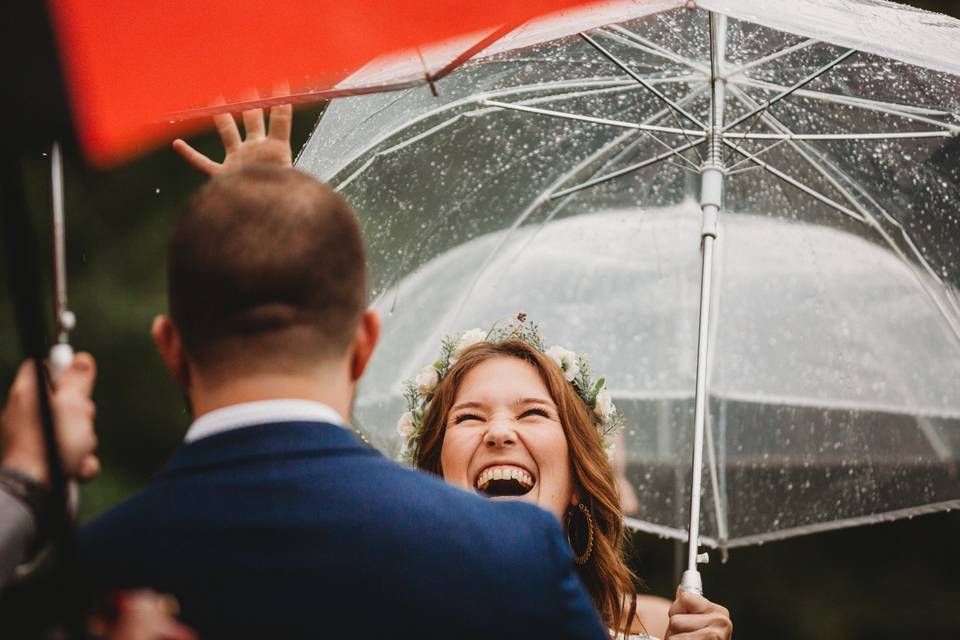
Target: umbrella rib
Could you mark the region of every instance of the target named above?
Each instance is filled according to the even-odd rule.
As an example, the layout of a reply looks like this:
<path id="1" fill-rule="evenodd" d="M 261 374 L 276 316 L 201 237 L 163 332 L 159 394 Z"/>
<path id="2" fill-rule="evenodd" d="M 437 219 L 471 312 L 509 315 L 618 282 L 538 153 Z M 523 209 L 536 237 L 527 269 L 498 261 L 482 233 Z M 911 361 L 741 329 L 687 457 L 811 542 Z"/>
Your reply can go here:
<path id="1" fill-rule="evenodd" d="M 672 148 L 668 151 L 643 161 L 604 175 L 596 177 L 579 184 L 550 194 L 549 199 L 556 199 L 572 193 L 586 189 L 610 180 L 642 169 L 660 162 L 689 149 L 704 143 L 707 137 L 701 137 L 679 147 Z"/>
<path id="2" fill-rule="evenodd" d="M 446 325 L 451 325 L 466 303 L 479 280 L 480 276 L 505 244 L 508 237 L 532 215 L 540 205 L 556 198 L 556 189 L 584 168 L 605 155 L 611 150 L 634 134 L 636 130 L 630 130 L 593 152 L 559 177 L 548 187 L 539 193 L 533 201 L 521 213 L 498 244 L 485 258 L 474 279 L 466 290 L 454 312 L 448 316 Z M 545 218 L 540 227 L 550 222 L 564 207 L 569 199 L 557 204 Z M 702 93 L 703 89 L 696 89 L 680 100 L 681 103 L 691 101 Z M 634 142 L 606 162 L 597 171 L 620 157 L 631 149 Z M 647 118 L 645 122 L 652 122 L 666 115 L 666 108 Z M 536 236 L 536 230 L 527 240 L 518 247 L 519 252 Z"/>
<path id="3" fill-rule="evenodd" d="M 811 166 L 844 196 L 846 200 L 864 216 L 863 223 L 875 230 L 911 271 L 928 296 L 938 309 L 958 340 L 960 340 L 960 306 L 952 294 L 952 289 L 946 285 L 919 250 L 901 223 L 892 216 L 858 183 L 847 176 L 807 142 L 788 140 L 788 144 Z M 873 216 L 837 179 L 834 174 L 841 176 L 855 189 L 872 203 L 888 222 L 899 230 L 901 236 L 907 244 L 916 260 L 933 280 L 941 285 L 946 291 L 947 302 L 951 309 L 945 308 L 944 303 L 922 276 L 900 247 Z M 765 112 L 762 117 L 775 129 L 789 133 L 790 129 L 771 114 Z M 730 86 L 732 93 L 747 105 L 755 104 L 752 98 L 740 89 Z M 816 159 L 810 157 L 812 153 Z"/>
<path id="4" fill-rule="evenodd" d="M 800 89 L 795 92 L 797 96 L 861 108 L 877 112 L 900 117 L 941 127 L 953 132 L 960 132 L 960 126 L 954 125 L 940 121 L 928 116 L 955 116 L 952 112 L 896 103 L 892 103 L 864 98 L 829 93 L 815 90 Z M 785 89 L 782 85 L 751 79 L 746 79 L 741 81 L 735 81 L 730 84 L 756 87 L 760 89 L 781 91 Z"/>
<path id="5" fill-rule="evenodd" d="M 593 176 L 602 169 L 621 158 L 624 154 L 632 150 L 638 141 L 634 142 L 617 154 L 594 172 Z M 679 104 L 683 104 L 691 101 L 700 95 L 706 90 L 707 86 L 705 84 L 703 87 L 693 90 L 684 97 L 680 99 Z M 567 172 L 565 180 L 597 158 L 600 154 L 591 154 L 589 157 L 580 163 L 572 170 Z M 668 114 L 668 108 L 665 108 L 660 111 L 648 117 L 641 123 L 645 124 L 656 121 Z M 548 189 L 540 193 L 540 197 L 546 197 L 549 199 L 555 199 L 555 193 Z M 622 137 L 609 144 L 600 150 L 608 149 L 626 138 Z M 551 188 L 556 188 L 563 184 L 562 180 L 560 183 L 554 183 Z M 660 140 L 654 136 L 650 136 L 658 141 Z M 560 208 L 565 203 L 561 203 Z M 555 210 L 550 217 L 557 211 Z"/>
<path id="6" fill-rule="evenodd" d="M 478 53 L 486 49 L 491 45 L 517 29 L 521 25 L 515 24 L 501 26 L 463 51 L 451 61 L 434 74 L 427 74 L 427 80 L 430 84 L 439 80 L 448 75 L 472 58 Z"/>
<path id="7" fill-rule="evenodd" d="M 821 41 L 814 39 L 808 39 L 784 48 L 755 60 L 736 67 L 724 75 L 724 79 L 728 79 L 741 74 L 749 70 L 773 61 L 795 52 L 819 43 Z"/>
<path id="8" fill-rule="evenodd" d="M 378 159 L 401 150 L 413 143 L 428 137 L 466 117 L 477 117 L 498 110 L 494 109 L 479 109 L 461 112 L 434 126 L 418 135 L 376 152 L 359 167 L 337 184 L 336 188 L 339 192 L 344 189 Z M 521 100 L 518 104 L 533 104 L 627 89 L 636 89 L 636 84 L 629 81 L 618 81 L 612 84 L 608 82 L 595 82 L 598 88 L 543 96 Z M 450 103 L 438 109 L 432 110 L 379 137 L 359 152 L 360 156 L 402 131 L 425 120 L 461 106 L 476 104 L 483 99 L 474 95 L 470 97 Z M 494 94 L 500 96 L 543 90 L 543 86 L 526 87 L 514 88 Z M 591 83 L 576 82 L 567 86 L 576 87 L 590 86 Z M 687 96 L 685 100 L 699 94 L 702 90 L 696 90 Z M 655 119 L 649 119 L 644 122 L 655 121 Z M 664 110 L 661 116 L 667 114 Z"/>
<path id="9" fill-rule="evenodd" d="M 935 503 L 861 516 L 857 516 L 844 519 L 798 526 L 765 533 L 736 537 L 727 544 L 731 548 L 749 546 L 771 541 L 781 540 L 799 536 L 888 521 L 951 510 L 960 509 L 960 500 L 949 500 L 943 502 Z M 625 522 L 631 527 L 632 523 L 625 518 Z M 649 528 L 648 524 L 637 522 Z M 671 531 L 665 535 L 673 535 Z M 665 526 L 661 528 L 670 531 Z M 704 539 L 708 545 L 711 543 Z"/>
<path id="10" fill-rule="evenodd" d="M 733 149 L 733 151 L 742 155 L 768 172 L 794 187 L 806 193 L 815 199 L 839 212 L 865 224 L 869 224 L 865 218 L 856 212 L 834 200 L 767 163 L 755 157 L 751 157 L 743 150 L 738 148 L 731 142 L 724 140 L 724 144 Z"/>
<path id="11" fill-rule="evenodd" d="M 695 175 L 700 176 L 700 170 L 689 166 L 674 162 L 669 159 L 665 161 L 665 164 L 675 167 L 683 171 L 689 172 Z M 688 164 L 694 164 L 685 158 Z"/>
<path id="12" fill-rule="evenodd" d="M 684 528 L 669 527 L 636 518 L 625 516 L 623 519 L 625 525 L 634 530 L 684 542 L 688 540 L 689 536 L 689 532 Z M 719 548 L 720 544 L 716 538 L 701 535 L 699 537 L 701 544 L 705 545 L 711 548 Z"/>
<path id="13" fill-rule="evenodd" d="M 636 88 L 635 84 L 630 81 L 618 81 L 614 83 L 608 81 L 572 82 L 555 83 L 552 87 L 543 85 L 515 87 L 497 92 L 491 95 L 502 97 L 553 88 L 560 89 L 589 87 L 593 85 L 597 87 L 586 91 L 571 92 L 539 97 L 525 100 L 525 102 L 535 102 L 590 95 L 606 91 Z M 431 118 L 460 107 L 477 104 L 490 93 L 479 96 L 475 95 L 452 102 L 426 112 L 394 129 L 378 137 L 356 152 L 355 157 L 360 157 L 369 151 L 402 131 Z M 457 122 L 465 116 L 478 116 L 489 110 L 481 109 L 459 113 L 413 138 L 406 140 L 386 149 L 377 152 L 336 186 L 337 190 L 343 189 L 378 158 L 400 150 L 415 141 L 421 139 Z"/>
<path id="14" fill-rule="evenodd" d="M 791 133 L 787 134 L 773 133 L 726 133 L 722 136 L 727 139 L 756 140 L 819 140 L 823 141 L 838 140 L 878 140 L 901 139 L 945 138 L 954 137 L 958 134 L 948 130 L 935 131 L 885 132 L 862 132 L 846 134 L 799 134 Z"/>
<path id="15" fill-rule="evenodd" d="M 580 36 L 605 57 L 627 74 L 669 107 L 678 127 L 682 129 L 683 126 L 679 119 L 678 114 L 682 115 L 695 124 L 705 130 L 707 128 L 705 124 L 697 118 L 678 105 L 664 94 L 650 84 L 641 76 L 628 67 L 624 62 L 614 55 L 587 34 L 581 31 Z"/>
<path id="16" fill-rule="evenodd" d="M 780 93 L 772 99 L 762 103 L 753 110 L 736 119 L 724 127 L 721 133 L 725 133 L 739 124 L 751 118 L 753 121 L 745 135 L 750 135 L 755 127 L 761 120 L 760 115 L 768 111 L 770 107 L 791 95 L 798 90 L 824 74 L 856 53 L 856 50 L 850 49 L 843 54 Z M 742 139 L 726 157 L 732 156 L 742 144 Z"/>
<path id="17" fill-rule="evenodd" d="M 707 67 L 698 64 L 694 61 L 679 55 L 619 25 L 612 25 L 608 28 L 598 30 L 608 36 L 636 48 L 680 64 L 709 76 L 710 71 Z M 623 35 L 623 39 L 616 38 L 616 34 Z"/>
<path id="18" fill-rule="evenodd" d="M 604 118 L 601 118 L 527 106 L 515 103 L 508 103 L 486 99 L 481 102 L 483 105 L 532 113 L 549 116 L 618 127 L 663 133 L 701 136 L 706 135 L 704 131 L 691 130 L 642 124 Z"/>
<path id="19" fill-rule="evenodd" d="M 783 138 L 772 143 L 755 153 L 747 156 L 732 165 L 728 168 L 727 175 L 732 175 L 740 171 L 737 171 L 738 167 L 749 163 L 754 158 L 764 154 L 779 146 L 788 140 L 788 138 Z M 749 169 L 755 169 L 762 168 L 755 164 L 753 167 L 749 167 Z"/>
<path id="20" fill-rule="evenodd" d="M 447 126 L 458 120 L 465 115 L 480 115 L 484 110 L 474 112 L 461 113 L 433 128 L 380 153 L 392 153 L 403 148 L 427 135 L 432 135 L 439 128 Z M 377 303 L 393 288 L 396 297 L 391 305 L 391 312 L 395 309 L 397 296 L 399 296 L 399 287 L 395 288 L 400 278 L 403 268 L 406 264 L 409 246 L 404 248 L 403 256 L 400 263 L 394 271 L 394 275 L 384 287 L 383 293 L 373 302 Z M 438 217 L 424 232 L 417 240 L 421 243 L 430 238 L 433 234 L 450 215 L 459 209 L 459 204 Z M 602 153 L 611 146 L 615 146 L 619 141 L 626 138 L 622 136 L 599 152 Z M 647 119 L 653 121 L 666 114 L 665 110 Z M 533 101 L 557 98 L 556 95 L 531 99 Z M 697 95 L 700 91 L 694 91 L 683 99 L 689 100 Z M 343 188 L 349 183 L 346 181 L 338 186 L 338 190 Z M 364 164 L 364 168 L 372 164 L 373 159 Z M 569 97 L 571 94 L 564 94 L 559 97 Z M 609 90 L 609 88 L 599 90 L 593 93 Z M 627 135 L 631 135 L 635 132 L 631 130 Z M 631 88 L 636 85 L 628 84 L 627 86 Z M 350 180 L 357 174 L 351 175 Z"/>
<path id="21" fill-rule="evenodd" d="M 677 158 L 681 159 L 689 165 L 689 167 L 685 167 L 678 165 L 681 169 L 688 170 L 692 170 L 699 175 L 699 166 L 687 158 L 681 153 L 676 153 Z M 649 131 L 644 131 L 645 134 L 666 149 L 670 150 L 674 149 L 669 144 Z M 656 121 L 659 117 L 655 116 L 647 119 L 648 122 Z M 703 160 L 695 146 L 693 148 L 702 162 Z M 687 136 L 685 136 L 688 142 L 692 144 L 694 142 Z M 668 160 L 667 164 L 675 164 Z"/>
<path id="22" fill-rule="evenodd" d="M 734 170 L 727 170 L 726 175 L 727 177 L 753 171 L 761 170 L 763 168 L 758 165 L 753 165 L 742 168 Z M 737 163 L 740 164 L 746 160 L 742 160 Z"/>
<path id="23" fill-rule="evenodd" d="M 631 69 L 622 61 L 585 33 L 581 32 L 581 37 L 604 56 L 655 96 L 670 109 L 670 113 L 678 127 L 682 130 L 683 126 L 679 118 L 678 113 L 705 130 L 706 125 L 654 87 L 638 74 Z M 694 146 L 694 151 L 702 164 L 703 158 Z M 684 136 L 688 143 L 693 141 L 685 131 Z"/>
<path id="24" fill-rule="evenodd" d="M 811 74 L 802 79 L 773 98 L 760 104 L 757 108 L 741 116 L 725 126 L 723 131 L 726 132 L 747 120 L 768 110 L 770 107 L 793 94 L 795 92 L 821 76 L 846 60 L 857 52 L 855 49 L 849 49 L 841 55 Z"/>
<path id="25" fill-rule="evenodd" d="M 926 283 L 916 272 L 911 263 L 901 249 L 879 224 L 871 213 L 845 188 L 838 181 L 834 174 L 843 177 L 850 185 L 871 202 L 888 222 L 897 228 L 918 261 L 935 281 L 944 286 L 956 316 L 960 318 L 960 306 L 951 294 L 952 290 L 944 285 L 943 281 L 926 260 L 900 222 L 892 216 L 858 183 L 847 176 L 810 144 L 789 141 L 790 146 L 809 164 L 834 186 L 846 200 L 872 222 L 871 226 L 880 234 L 888 244 L 914 272 L 922 286 L 937 306 L 956 335 L 960 340 L 960 322 L 952 317 Z M 764 117 L 773 128 L 789 133 L 790 129 L 771 114 L 765 113 Z M 753 102 L 751 98 L 739 89 L 733 88 L 735 95 L 747 104 Z M 811 153 L 816 159 L 810 158 Z"/>

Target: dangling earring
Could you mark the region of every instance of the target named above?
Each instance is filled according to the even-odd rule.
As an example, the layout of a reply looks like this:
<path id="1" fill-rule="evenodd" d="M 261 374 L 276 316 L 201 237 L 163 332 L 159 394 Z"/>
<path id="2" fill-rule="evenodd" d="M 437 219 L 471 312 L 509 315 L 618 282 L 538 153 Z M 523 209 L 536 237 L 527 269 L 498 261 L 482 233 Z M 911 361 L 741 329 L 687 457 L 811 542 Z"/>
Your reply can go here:
<path id="1" fill-rule="evenodd" d="M 586 505 L 581 502 L 576 510 L 571 507 L 567 512 L 566 519 L 566 526 L 567 540 L 574 554 L 574 558 L 577 565 L 585 565 L 591 555 L 593 550 L 594 534 L 594 523 L 592 515 Z M 575 544 L 574 539 L 581 536 L 571 536 L 572 529 L 571 523 L 575 514 L 580 515 L 585 522 L 586 530 L 586 540 L 582 551 L 578 551 Z"/>

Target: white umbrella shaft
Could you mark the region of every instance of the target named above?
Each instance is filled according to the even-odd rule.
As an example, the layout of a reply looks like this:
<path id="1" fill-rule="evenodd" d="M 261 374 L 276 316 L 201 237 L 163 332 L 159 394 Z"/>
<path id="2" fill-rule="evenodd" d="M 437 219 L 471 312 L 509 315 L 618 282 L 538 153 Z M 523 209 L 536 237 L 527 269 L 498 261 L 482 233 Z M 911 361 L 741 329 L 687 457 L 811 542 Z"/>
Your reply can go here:
<path id="1" fill-rule="evenodd" d="M 51 211 L 53 244 L 54 286 L 57 342 L 52 348 L 48 359 L 52 378 L 55 383 L 73 360 L 73 351 L 69 343 L 69 332 L 75 324 L 75 319 L 67 305 L 64 194 L 63 169 L 61 148 L 58 142 L 54 142 L 51 149 L 51 175 L 50 179 L 52 207 Z"/>
<path id="2" fill-rule="evenodd" d="M 699 556 L 700 499 L 701 493 L 704 438 L 708 406 L 707 386 L 710 325 L 710 304 L 712 295 L 713 248 L 718 234 L 718 219 L 723 200 L 724 168 L 722 134 L 724 125 L 725 89 L 722 78 L 722 65 L 726 42 L 726 16 L 710 12 L 710 24 L 712 103 L 710 128 L 708 132 L 708 156 L 701 169 L 702 251 L 701 281 L 696 379 L 694 435 L 691 478 L 690 516 L 687 569 L 682 573 L 681 590 L 702 593 L 702 583 L 697 567 L 698 561 L 706 559 Z"/>

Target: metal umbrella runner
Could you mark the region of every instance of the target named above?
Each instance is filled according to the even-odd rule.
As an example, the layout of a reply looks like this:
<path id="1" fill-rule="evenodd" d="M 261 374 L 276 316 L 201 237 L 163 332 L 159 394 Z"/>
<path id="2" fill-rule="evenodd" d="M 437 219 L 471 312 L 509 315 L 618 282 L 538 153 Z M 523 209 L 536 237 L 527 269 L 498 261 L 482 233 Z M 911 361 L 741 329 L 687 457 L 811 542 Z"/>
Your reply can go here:
<path id="1" fill-rule="evenodd" d="M 788 15 L 778 3 L 706 2 L 678 7 L 679 3 L 612 3 L 605 9 L 525 26 L 437 85 L 439 99 L 421 92 L 334 101 L 300 158 L 299 166 L 330 180 L 353 201 L 367 226 L 377 303 L 390 314 L 377 370 L 389 372 L 368 382 L 357 403 L 361 423 L 390 424 L 400 379 L 429 359 L 430 338 L 508 313 L 508 300 L 539 318 L 548 333 L 590 352 L 605 372 L 620 367 L 626 379 L 617 404 L 648 391 L 649 403 L 625 410 L 638 427 L 626 435 L 628 458 L 640 459 L 628 441 L 644 439 L 642 416 L 671 424 L 657 433 L 693 458 L 687 588 L 698 588 L 698 542 L 721 548 L 959 506 L 953 474 L 956 470 L 960 326 L 956 157 L 960 85 L 944 34 L 957 22 L 878 2 L 797 3 Z M 686 327 L 674 350 L 645 361 L 654 372 L 696 364 L 694 379 L 655 376 L 619 365 L 641 333 L 619 325 L 618 339 L 606 339 L 623 311 L 643 320 L 643 304 L 670 307 L 660 299 L 623 301 L 638 279 L 664 278 L 677 258 L 686 266 L 700 245 L 696 327 Z M 712 272 L 727 220 L 737 252 L 765 249 L 754 284 L 767 295 L 731 328 L 738 291 Z M 645 243 L 663 220 L 687 230 L 692 198 L 699 204 L 699 243 L 689 236 L 686 257 L 666 256 L 665 243 L 652 239 L 653 260 L 589 246 L 601 241 Z M 745 424 L 777 433 L 780 461 L 796 464 L 771 479 L 770 449 L 746 462 L 745 441 L 728 429 L 727 413 Z M 732 481 L 769 482 L 782 499 L 769 517 L 734 508 Z M 674 518 L 647 506 L 630 523 L 664 535 L 686 537 Z M 787 453 L 802 419 L 809 420 L 817 452 Z M 661 495 L 634 464 L 632 484 L 649 498 Z M 738 332 L 758 339 L 732 341 L 744 349 L 720 359 L 715 351 Z M 790 315 L 829 319 L 818 333 L 791 323 Z M 700 473 L 709 472 L 708 511 L 700 515 Z M 605 278 L 617 282 L 599 302 L 588 292 Z M 881 439 L 891 446 L 917 455 L 879 457 Z M 676 393 L 689 382 L 693 406 L 677 405 Z M 926 39 L 891 46 L 892 24 L 899 35 Z M 390 438 L 371 426 L 368 437 L 389 449 Z M 676 430 L 693 412 L 693 438 Z M 890 311 L 866 309 L 880 292 Z M 771 215 L 790 224 L 747 226 Z M 785 359 L 795 361 L 795 375 L 773 367 Z M 815 494 L 835 496 L 837 506 L 825 509 Z M 598 280 L 585 284 L 575 271 L 584 268 Z M 759 343 L 770 352 L 743 357 Z M 679 496 L 664 499 L 676 514 Z M 576 242 L 562 234 L 577 224 Z M 631 229 L 631 214 L 648 225 Z M 818 259 L 813 268 L 792 255 Z M 564 319 L 535 314 L 537 306 Z M 647 411 L 659 401 L 675 406 Z M 818 255 L 841 251 L 838 261 Z M 866 498 L 864 483 L 879 490 Z M 632 268 L 636 279 L 617 277 Z"/>

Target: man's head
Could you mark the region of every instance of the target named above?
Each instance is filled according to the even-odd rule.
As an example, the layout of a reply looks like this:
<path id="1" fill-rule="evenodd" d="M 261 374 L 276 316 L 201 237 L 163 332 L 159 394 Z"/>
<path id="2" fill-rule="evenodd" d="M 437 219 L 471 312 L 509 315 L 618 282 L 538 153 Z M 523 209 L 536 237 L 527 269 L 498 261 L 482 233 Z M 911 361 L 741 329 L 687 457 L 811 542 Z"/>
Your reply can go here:
<path id="1" fill-rule="evenodd" d="M 168 293 L 171 318 L 159 317 L 154 325 L 154 338 L 164 359 L 184 388 L 190 386 L 191 376 L 199 376 L 208 385 L 220 385 L 238 377 L 264 375 L 296 376 L 314 372 L 323 367 L 349 360 L 352 381 L 359 377 L 376 341 L 376 319 L 365 313 L 365 257 L 359 225 L 347 202 L 325 185 L 296 170 L 257 165 L 214 177 L 188 201 L 179 216 L 168 244 Z"/>

